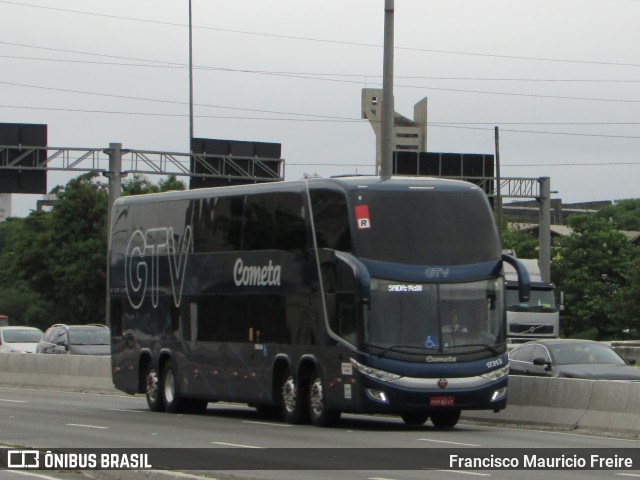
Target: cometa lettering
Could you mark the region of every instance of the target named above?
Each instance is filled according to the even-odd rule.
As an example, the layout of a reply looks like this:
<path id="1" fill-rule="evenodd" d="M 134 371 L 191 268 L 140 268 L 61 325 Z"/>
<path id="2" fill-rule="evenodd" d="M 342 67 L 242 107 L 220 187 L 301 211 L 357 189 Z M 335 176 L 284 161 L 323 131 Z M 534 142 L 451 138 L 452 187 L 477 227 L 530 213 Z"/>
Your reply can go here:
<path id="1" fill-rule="evenodd" d="M 457 357 L 453 356 L 446 356 L 442 357 L 434 356 L 427 356 L 425 360 L 426 360 L 427 363 L 450 363 L 457 362 Z"/>
<path id="2" fill-rule="evenodd" d="M 267 265 L 244 265 L 242 258 L 238 258 L 235 262 L 233 271 L 234 273 L 234 282 L 236 286 L 281 286 L 281 265 L 274 265 L 271 259 Z"/>

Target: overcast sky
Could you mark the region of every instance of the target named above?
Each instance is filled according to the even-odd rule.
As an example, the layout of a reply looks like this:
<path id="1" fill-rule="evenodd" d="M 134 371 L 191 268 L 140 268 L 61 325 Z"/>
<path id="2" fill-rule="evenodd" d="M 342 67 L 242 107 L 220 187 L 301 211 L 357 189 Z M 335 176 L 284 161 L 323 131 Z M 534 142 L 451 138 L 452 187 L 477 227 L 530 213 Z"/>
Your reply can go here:
<path id="1" fill-rule="evenodd" d="M 395 111 L 412 118 L 414 104 L 426 96 L 429 100 L 428 151 L 442 152 L 494 153 L 494 126 L 499 126 L 503 177 L 551 177 L 551 188 L 566 202 L 639 198 L 640 158 L 640 1 L 636 0 L 439 0 L 395 0 Z M 310 174 L 374 173 L 375 139 L 372 128 L 360 115 L 361 88 L 381 88 L 384 0 L 192 0 L 194 60 L 195 137 L 281 142 L 287 180 Z M 47 123 L 50 146 L 100 148 L 117 141 L 134 150 L 189 151 L 188 91 L 188 0 L 30 0 L 0 1 L 0 122 Z M 33 197 L 14 198 L 14 214 L 34 207 Z M 49 189 L 69 179 L 55 174 L 49 178 Z"/>

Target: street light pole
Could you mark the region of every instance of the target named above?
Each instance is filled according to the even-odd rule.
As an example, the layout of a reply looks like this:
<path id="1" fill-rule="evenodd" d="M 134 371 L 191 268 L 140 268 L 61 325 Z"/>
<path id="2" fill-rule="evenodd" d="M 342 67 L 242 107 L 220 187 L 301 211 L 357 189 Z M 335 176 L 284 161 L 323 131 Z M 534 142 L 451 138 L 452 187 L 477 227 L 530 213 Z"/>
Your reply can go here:
<path id="1" fill-rule="evenodd" d="M 380 175 L 382 179 L 388 179 L 392 177 L 393 169 L 394 104 L 393 85 L 394 41 L 394 0 L 385 0 L 384 44 L 383 61 L 383 83 L 382 108 L 381 145 L 381 166 Z"/>
<path id="2" fill-rule="evenodd" d="M 189 3 L 189 151 L 192 151 L 191 143 L 194 136 L 193 107 L 193 58 L 192 25 L 192 0 L 189 0 L 188 5 Z"/>

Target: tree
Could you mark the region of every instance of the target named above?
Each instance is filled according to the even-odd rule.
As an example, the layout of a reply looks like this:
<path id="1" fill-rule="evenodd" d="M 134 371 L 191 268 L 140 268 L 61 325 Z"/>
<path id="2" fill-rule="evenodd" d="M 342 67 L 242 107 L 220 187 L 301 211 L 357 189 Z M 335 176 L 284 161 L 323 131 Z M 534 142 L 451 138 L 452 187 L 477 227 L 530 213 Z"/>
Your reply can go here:
<path id="1" fill-rule="evenodd" d="M 170 191 L 182 191 L 186 189 L 186 186 L 184 182 L 178 180 L 175 175 L 171 175 L 166 178 L 161 180 L 158 184 L 159 191 L 163 192 Z"/>
<path id="2" fill-rule="evenodd" d="M 569 218 L 569 226 L 574 230 L 572 234 L 561 239 L 555 257 L 552 262 L 552 276 L 561 291 L 565 292 L 565 311 L 562 317 L 561 327 L 564 336 L 593 336 L 598 340 L 623 337 L 625 331 L 636 328 L 637 318 L 630 317 L 627 305 L 628 289 L 631 282 L 631 265 L 637 256 L 637 252 L 627 238 L 606 220 L 595 215 L 575 215 Z"/>
<path id="3" fill-rule="evenodd" d="M 628 199 L 626 200 L 622 200 L 613 205 L 611 205 L 602 209 L 597 212 L 598 216 L 605 219 L 609 219 L 615 227 L 621 230 L 640 231 L 640 199 Z"/>
<path id="4" fill-rule="evenodd" d="M 63 190 L 58 193 L 58 201 L 51 212 L 51 234 L 53 241 L 48 249 L 49 267 L 54 283 L 49 291 L 55 300 L 59 315 L 65 319 L 64 323 L 105 323 L 105 316 L 107 231 L 106 227 L 108 192 L 106 184 L 96 182 L 97 173 L 89 173 L 71 180 Z"/>
<path id="5" fill-rule="evenodd" d="M 519 230 L 512 230 L 507 228 L 503 230 L 503 249 L 510 249 L 514 251 L 519 258 L 538 258 L 538 240 L 529 233 Z"/>
<path id="6" fill-rule="evenodd" d="M 48 265 L 47 250 L 51 240 L 49 214 L 40 212 L 33 212 L 26 219 L 11 218 L 0 224 L 0 312 L 9 316 L 13 324 L 21 324 L 44 328 L 53 323 L 51 312 L 55 311 L 50 302 L 41 292 L 49 288 L 53 282 Z"/>
<path id="7" fill-rule="evenodd" d="M 141 174 L 134 174 L 130 179 L 126 179 L 122 184 L 122 196 L 145 194 L 162 192 L 174 190 L 186 190 L 186 185 L 181 181 L 179 181 L 175 175 L 171 175 L 159 181 L 157 185 L 152 182 Z"/>
<path id="8" fill-rule="evenodd" d="M 103 323 L 105 319 L 106 267 L 106 234 L 107 186 L 96 181 L 97 173 L 88 173 L 70 181 L 65 187 L 57 187 L 58 201 L 50 212 L 32 212 L 28 217 L 5 222 L 0 229 L 0 240 L 2 247 L 0 258 L 0 285 L 3 293 L 0 297 L 0 309 L 10 311 L 13 323 L 32 325 L 44 328 L 54 323 Z"/>
<path id="9" fill-rule="evenodd" d="M 131 178 L 125 179 L 122 183 L 122 196 L 145 194 L 150 193 L 156 193 L 160 191 L 157 185 L 154 184 L 144 176 L 136 173 Z"/>

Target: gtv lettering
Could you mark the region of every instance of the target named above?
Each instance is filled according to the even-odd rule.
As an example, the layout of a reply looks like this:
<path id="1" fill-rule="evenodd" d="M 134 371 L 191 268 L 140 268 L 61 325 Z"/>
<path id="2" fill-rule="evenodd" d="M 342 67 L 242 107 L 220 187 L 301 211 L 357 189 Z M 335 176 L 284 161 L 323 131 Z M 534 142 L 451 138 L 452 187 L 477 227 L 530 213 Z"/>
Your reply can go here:
<path id="1" fill-rule="evenodd" d="M 158 304 L 159 279 L 160 261 L 165 258 L 168 262 L 173 299 L 176 307 L 180 306 L 185 274 L 187 255 L 191 250 L 193 241 L 191 227 L 187 226 L 179 243 L 177 243 L 172 227 L 162 227 L 145 230 L 135 230 L 129 241 L 125 258 L 125 281 L 127 296 L 132 307 L 136 309 L 140 308 L 146 296 L 150 294 L 153 308 L 157 308 Z"/>

